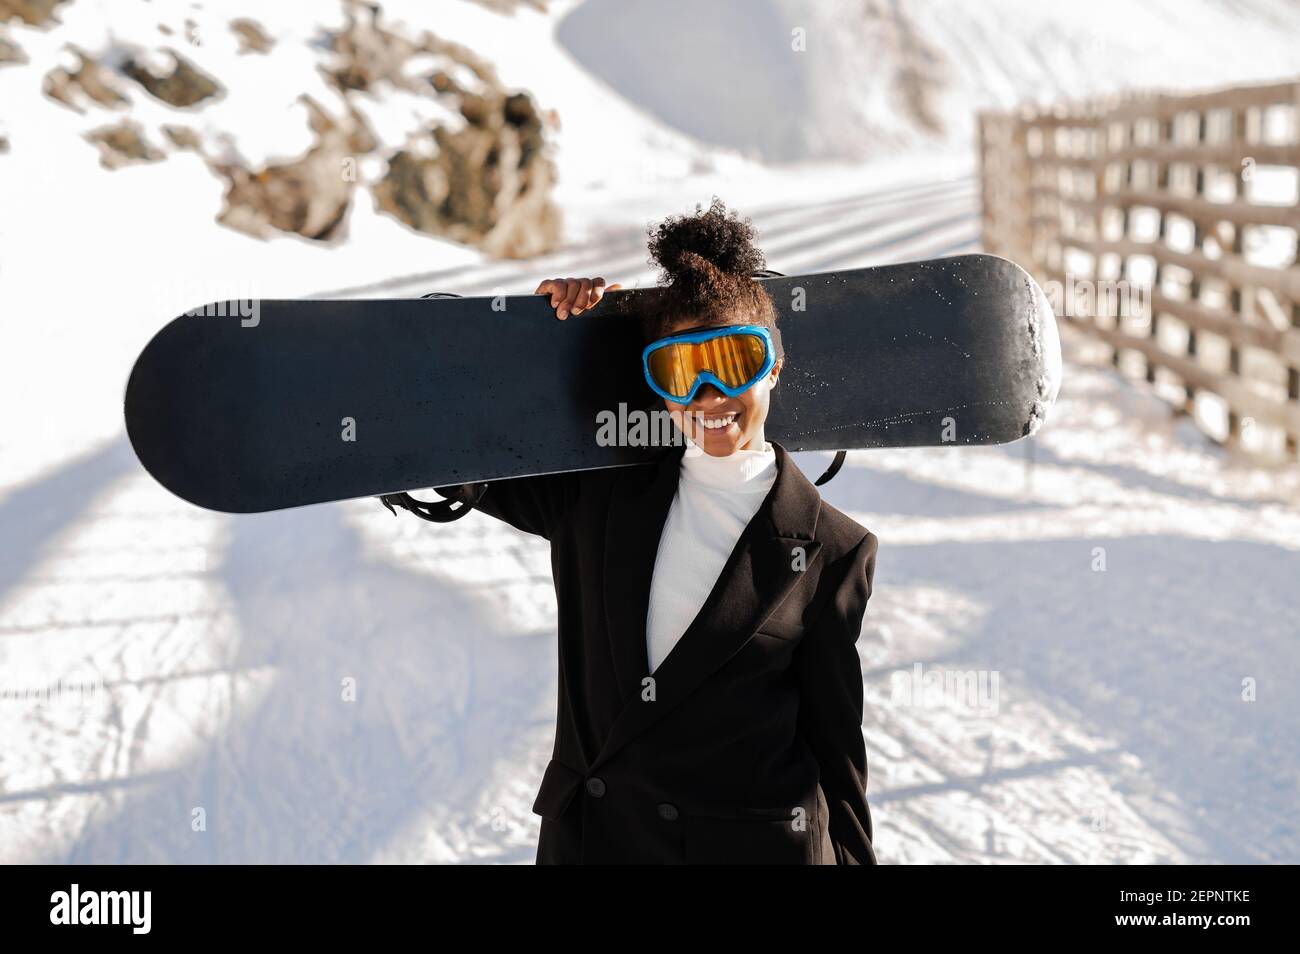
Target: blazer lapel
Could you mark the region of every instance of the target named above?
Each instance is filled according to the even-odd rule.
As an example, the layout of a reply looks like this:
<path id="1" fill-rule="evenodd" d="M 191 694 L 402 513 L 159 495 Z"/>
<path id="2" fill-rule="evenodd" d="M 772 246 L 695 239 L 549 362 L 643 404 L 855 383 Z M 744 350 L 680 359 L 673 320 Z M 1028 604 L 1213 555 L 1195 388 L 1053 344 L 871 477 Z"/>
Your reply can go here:
<path id="1" fill-rule="evenodd" d="M 778 471 L 774 486 L 742 534 L 696 618 L 654 674 L 654 701 L 641 700 L 641 682 L 647 674 L 645 623 L 649 597 L 649 583 L 671 492 L 660 514 L 657 501 L 652 513 L 641 515 L 636 532 L 653 531 L 646 555 L 645 541 L 636 541 L 636 574 L 644 573 L 644 591 L 635 589 L 636 599 L 625 593 L 624 632 L 636 632 L 640 638 L 635 648 L 639 661 L 633 691 L 592 766 L 599 765 L 630 740 L 673 709 L 742 648 L 787 595 L 807 567 L 816 559 L 821 546 L 814 537 L 821 496 L 776 444 Z M 620 665 L 620 686 L 624 685 L 624 674 L 633 675 L 630 658 Z M 616 653 L 630 650 L 629 642 L 615 633 Z"/>
<path id="2" fill-rule="evenodd" d="M 653 467 L 625 469 L 612 489 L 604 552 L 604 601 L 608 631 L 621 699 L 626 701 L 640 692 L 642 681 L 648 673 L 646 626 L 652 578 L 661 534 L 676 491 L 682 449 L 666 453 Z"/>

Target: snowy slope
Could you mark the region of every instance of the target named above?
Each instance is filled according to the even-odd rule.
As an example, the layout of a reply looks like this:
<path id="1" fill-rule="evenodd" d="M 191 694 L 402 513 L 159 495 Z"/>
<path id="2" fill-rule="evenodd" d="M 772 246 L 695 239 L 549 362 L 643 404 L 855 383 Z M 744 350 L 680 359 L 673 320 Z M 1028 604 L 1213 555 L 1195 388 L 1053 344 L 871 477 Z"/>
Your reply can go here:
<path id="1" fill-rule="evenodd" d="M 880 156 L 920 147 L 970 147 L 976 110 L 1080 98 L 1144 86 L 1187 90 L 1300 75 L 1300 5 L 1290 0 L 1142 0 L 1001 0 L 979 3 L 923 0 L 589 0 L 561 21 L 558 36 L 572 55 L 623 97 L 698 139 L 774 160 Z"/>

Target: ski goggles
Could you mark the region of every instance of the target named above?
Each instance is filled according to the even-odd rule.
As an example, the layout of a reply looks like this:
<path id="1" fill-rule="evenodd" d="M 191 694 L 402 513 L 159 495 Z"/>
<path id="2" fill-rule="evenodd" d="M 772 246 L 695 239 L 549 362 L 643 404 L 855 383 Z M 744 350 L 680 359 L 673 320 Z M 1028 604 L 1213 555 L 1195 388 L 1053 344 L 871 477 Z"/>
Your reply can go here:
<path id="1" fill-rule="evenodd" d="M 703 384 L 712 384 L 728 397 L 737 397 L 770 372 L 776 361 L 776 352 L 769 328 L 743 325 L 715 327 L 673 335 L 648 344 L 643 351 L 643 366 L 647 383 L 655 393 L 673 403 L 688 404 Z"/>

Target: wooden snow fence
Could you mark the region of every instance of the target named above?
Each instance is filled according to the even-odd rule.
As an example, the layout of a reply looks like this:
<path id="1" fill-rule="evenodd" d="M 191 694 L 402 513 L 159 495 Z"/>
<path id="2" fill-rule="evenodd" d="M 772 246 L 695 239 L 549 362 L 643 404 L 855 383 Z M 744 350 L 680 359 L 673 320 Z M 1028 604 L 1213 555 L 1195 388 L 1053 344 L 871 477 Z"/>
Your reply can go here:
<path id="1" fill-rule="evenodd" d="M 1297 235 L 1300 225 L 1300 80 L 1187 95 L 1143 94 L 1047 108 L 980 114 L 979 137 L 983 243 L 987 251 L 1013 259 L 1037 275 L 1065 325 L 1082 329 L 1105 343 L 1116 367 L 1143 377 L 1217 439 L 1259 454 L 1295 459 L 1300 441 L 1300 267 L 1297 263 Z"/>

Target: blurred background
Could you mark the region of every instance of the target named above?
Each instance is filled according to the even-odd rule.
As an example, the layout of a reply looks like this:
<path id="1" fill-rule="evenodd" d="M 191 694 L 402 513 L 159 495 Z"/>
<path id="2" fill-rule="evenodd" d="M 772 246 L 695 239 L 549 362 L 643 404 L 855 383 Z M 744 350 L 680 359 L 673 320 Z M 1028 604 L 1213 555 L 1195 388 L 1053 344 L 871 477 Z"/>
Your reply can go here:
<path id="1" fill-rule="evenodd" d="M 629 285 L 653 283 L 643 244 L 647 223 L 719 197 L 754 219 L 771 267 L 791 275 L 988 250 L 1020 260 L 1058 297 L 1066 362 L 1060 399 L 1044 430 L 1015 446 L 855 452 L 824 496 L 880 536 L 877 586 L 860 641 L 877 852 L 884 863 L 1300 862 L 1300 656 L 1299 269 L 1296 265 L 1300 2 L 1289 0 L 991 0 L 982 4 L 921 0 L 387 0 L 383 1 L 0 0 L 0 785 L 0 862 L 531 862 L 538 828 L 530 807 L 552 744 L 555 684 L 554 604 L 546 545 L 477 514 L 444 528 L 393 517 L 371 499 L 240 518 L 201 510 L 169 496 L 138 467 L 124 436 L 120 401 L 133 358 L 171 316 L 215 298 L 529 294 L 542 277 L 600 276 Z M 988 694 L 909 692 L 925 674 L 980 676 Z"/>

